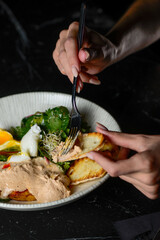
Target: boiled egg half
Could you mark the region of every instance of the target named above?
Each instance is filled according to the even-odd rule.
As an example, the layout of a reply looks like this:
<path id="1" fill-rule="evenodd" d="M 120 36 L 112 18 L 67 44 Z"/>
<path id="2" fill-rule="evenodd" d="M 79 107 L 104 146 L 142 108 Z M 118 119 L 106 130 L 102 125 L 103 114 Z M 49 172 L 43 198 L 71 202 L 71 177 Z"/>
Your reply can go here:
<path id="1" fill-rule="evenodd" d="M 20 152 L 22 153 L 15 154 L 8 157 L 7 162 L 19 162 L 26 161 L 31 159 L 28 154 L 24 153 Z"/>
<path id="2" fill-rule="evenodd" d="M 36 123 L 35 125 L 33 125 L 30 129 L 23 137 L 21 141 L 21 152 L 26 153 L 30 156 L 32 157 L 36 157 L 38 154 L 38 141 L 39 143 L 41 129 L 40 128 Z"/>

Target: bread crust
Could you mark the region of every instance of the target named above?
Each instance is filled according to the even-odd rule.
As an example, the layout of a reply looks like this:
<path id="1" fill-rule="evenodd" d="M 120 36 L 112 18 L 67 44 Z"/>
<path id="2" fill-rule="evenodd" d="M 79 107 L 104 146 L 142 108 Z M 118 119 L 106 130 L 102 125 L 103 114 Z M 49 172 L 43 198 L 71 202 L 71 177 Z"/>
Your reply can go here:
<path id="1" fill-rule="evenodd" d="M 67 172 L 67 176 L 69 177 L 71 181 L 71 185 L 75 185 L 93 180 L 99 178 L 103 177 L 107 172 L 96 162 L 95 161 L 88 158 L 88 157 L 85 157 L 81 158 L 74 160 L 71 166 Z M 101 144 L 97 150 L 98 151 L 104 156 L 112 159 L 115 160 L 118 158 L 119 151 L 119 147 L 115 145 L 109 141 L 105 139 L 102 144 Z"/>
<path id="2" fill-rule="evenodd" d="M 71 185 L 77 185 L 77 184 L 85 182 L 99 178 L 105 175 L 106 171 L 97 163 L 93 160 L 90 159 L 86 157 L 79 159 L 74 161 L 73 163 L 67 172 L 67 176 L 71 179 Z"/>

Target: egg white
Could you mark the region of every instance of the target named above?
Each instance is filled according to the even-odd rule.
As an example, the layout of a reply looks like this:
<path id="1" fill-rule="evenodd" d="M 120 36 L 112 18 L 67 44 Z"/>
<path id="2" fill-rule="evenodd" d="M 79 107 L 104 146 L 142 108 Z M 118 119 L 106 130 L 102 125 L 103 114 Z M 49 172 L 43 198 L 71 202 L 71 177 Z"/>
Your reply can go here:
<path id="1" fill-rule="evenodd" d="M 21 151 L 28 154 L 29 156 L 34 157 L 38 156 L 38 141 L 39 143 L 41 129 L 40 128 L 36 123 L 35 125 L 33 125 L 29 131 L 24 135 L 21 141 Z"/>
<path id="2" fill-rule="evenodd" d="M 12 162 L 19 162 L 31 160 L 30 156 L 28 154 L 24 153 L 17 153 L 19 154 L 14 154 L 8 157 L 7 162 L 11 163 Z"/>

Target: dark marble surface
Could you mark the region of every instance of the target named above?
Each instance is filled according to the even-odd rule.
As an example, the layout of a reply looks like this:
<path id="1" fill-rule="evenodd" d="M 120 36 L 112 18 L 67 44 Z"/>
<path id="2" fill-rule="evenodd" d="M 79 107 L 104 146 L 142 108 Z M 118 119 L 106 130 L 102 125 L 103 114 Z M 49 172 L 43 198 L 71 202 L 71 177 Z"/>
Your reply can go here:
<path id="1" fill-rule="evenodd" d="M 45 91 L 71 93 L 71 85 L 66 77 L 60 74 L 52 59 L 52 54 L 59 32 L 63 29 L 67 27 L 70 22 L 78 19 L 79 13 L 80 1 L 19 1 L 10 1 L 0 1 L 0 80 L 1 84 L 0 91 L 0 97 L 23 92 Z M 111 178 L 97 189 L 81 199 L 75 202 L 62 207 L 34 212 L 21 212 L 11 211 L 0 209 L 0 239 L 5 240 L 33 239 L 39 240 L 44 239 L 48 240 L 55 239 L 90 239 L 121 239 L 113 224 L 117 221 L 160 211 L 160 200 L 149 200 L 131 185 L 117 178 Z M 99 78 L 103 83 L 99 86 L 85 85 L 84 89 L 80 94 L 80 96 L 96 103 L 103 107 L 113 115 L 120 125 L 124 132 L 137 133 L 160 134 L 160 41 L 144 50 L 131 56 L 116 64 L 110 67 L 103 72 L 99 74 Z M 126 9 L 132 1 L 112 1 L 112 3 L 108 3 L 108 7 L 104 9 L 104 1 L 88 1 L 87 25 L 103 33 L 107 32 Z"/>

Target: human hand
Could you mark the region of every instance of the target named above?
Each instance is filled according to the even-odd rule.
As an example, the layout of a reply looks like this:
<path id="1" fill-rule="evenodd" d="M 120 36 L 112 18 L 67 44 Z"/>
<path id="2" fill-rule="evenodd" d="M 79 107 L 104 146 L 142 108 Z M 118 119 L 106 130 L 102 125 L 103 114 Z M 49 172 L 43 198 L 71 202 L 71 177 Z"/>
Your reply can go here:
<path id="1" fill-rule="evenodd" d="M 83 89 L 83 82 L 90 83 L 97 85 L 101 84 L 96 75 L 103 70 L 108 66 L 112 64 L 116 57 L 116 47 L 106 38 L 102 35 L 86 27 L 85 28 L 84 38 L 82 48 L 78 51 L 78 46 L 77 39 L 79 24 L 78 22 L 73 22 L 68 29 L 60 32 L 59 38 L 56 44 L 56 46 L 53 52 L 53 58 L 58 68 L 62 74 L 67 75 L 71 82 L 73 82 L 73 76 L 78 76 L 79 90 Z"/>
<path id="2" fill-rule="evenodd" d="M 159 196 L 160 184 L 160 135 L 151 135 L 133 134 L 129 134 L 109 131 L 102 125 L 98 123 L 97 130 L 103 134 L 115 144 L 122 147 L 122 149 L 130 149 L 136 152 L 133 156 L 126 158 L 125 154 L 120 154 L 119 158 L 115 161 L 104 156 L 98 152 L 90 152 L 88 155 L 89 158 L 94 159 L 98 163 L 108 172 L 110 176 L 115 177 L 119 177 L 124 180 L 132 184 L 146 196 L 151 199 L 155 199 Z"/>

